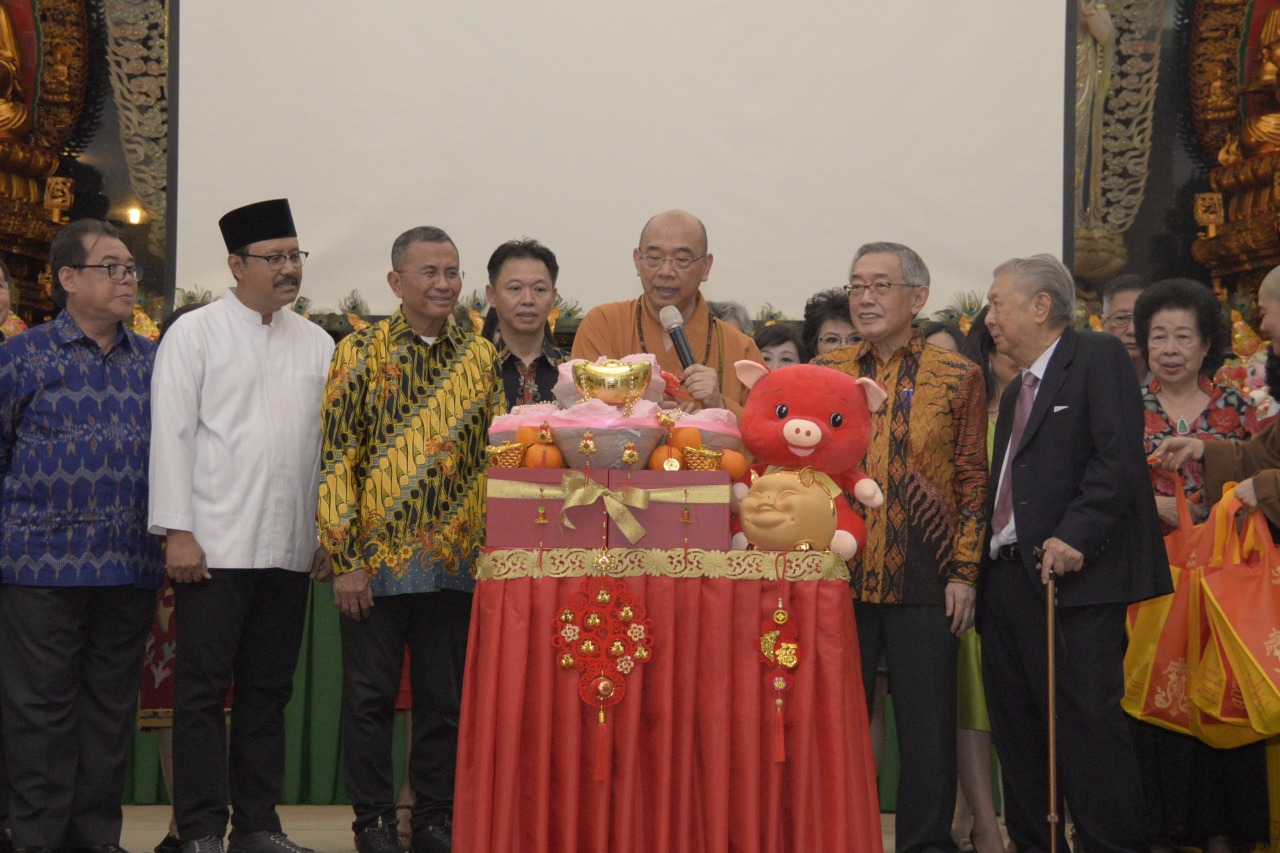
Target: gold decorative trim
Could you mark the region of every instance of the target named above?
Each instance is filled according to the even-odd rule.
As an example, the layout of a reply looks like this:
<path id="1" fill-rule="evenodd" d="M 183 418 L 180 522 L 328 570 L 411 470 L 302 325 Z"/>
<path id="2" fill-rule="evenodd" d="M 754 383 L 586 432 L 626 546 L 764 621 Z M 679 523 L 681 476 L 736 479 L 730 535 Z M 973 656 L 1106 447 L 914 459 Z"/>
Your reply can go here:
<path id="1" fill-rule="evenodd" d="M 569 578 L 604 574 L 611 577 L 632 577 L 723 578 L 748 581 L 775 580 L 780 566 L 785 566 L 785 579 L 791 581 L 812 581 L 827 580 L 848 582 L 850 578 L 847 564 L 836 554 L 825 552 L 709 551 L 697 549 L 611 549 L 606 552 L 596 549 L 487 549 L 479 558 L 476 575 L 478 580 L 508 580 L 518 578 Z"/>
<path id="2" fill-rule="evenodd" d="M 42 60 L 39 81 L 39 94 L 36 106 L 36 126 L 33 142 L 35 146 L 60 151 L 70 139 L 82 114 L 89 67 L 88 36 L 88 19 L 85 0 L 41 0 L 38 7 Z"/>
<path id="3" fill-rule="evenodd" d="M 148 249 L 156 257 L 164 257 L 167 198 L 167 136 L 168 22 L 165 4 L 159 0 L 105 0 L 107 34 L 107 58 L 119 121 L 121 146 L 129 167 L 131 184 L 150 220 Z"/>
<path id="4" fill-rule="evenodd" d="M 1238 130 L 1240 119 L 1238 92 L 1240 45 L 1246 26 L 1246 18 L 1251 5 L 1241 0 L 1201 0 L 1196 5 L 1191 31 L 1191 42 L 1188 54 L 1188 78 L 1193 124 L 1202 152 L 1209 162 L 1215 162 L 1231 134 Z"/>

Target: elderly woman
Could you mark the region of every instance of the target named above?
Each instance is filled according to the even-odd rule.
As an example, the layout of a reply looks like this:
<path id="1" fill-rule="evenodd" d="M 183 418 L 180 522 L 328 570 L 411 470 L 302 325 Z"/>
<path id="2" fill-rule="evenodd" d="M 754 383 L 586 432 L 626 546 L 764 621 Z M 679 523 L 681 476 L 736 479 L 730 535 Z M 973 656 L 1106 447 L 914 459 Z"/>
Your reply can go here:
<path id="1" fill-rule="evenodd" d="M 1188 279 L 1166 279 L 1149 286 L 1135 302 L 1133 319 L 1138 347 L 1153 376 L 1144 389 L 1146 451 L 1150 455 L 1170 436 L 1237 440 L 1247 438 L 1246 417 L 1251 404 L 1232 388 L 1214 385 L 1211 378 L 1230 346 L 1230 332 L 1221 306 L 1210 287 Z M 1216 750 L 1186 736 L 1168 732 L 1146 723 L 1135 722 L 1133 734 L 1154 831 L 1154 851 L 1173 850 L 1179 844 L 1192 844 L 1212 853 L 1231 851 L 1232 845 L 1268 838 L 1264 755 L 1261 743 L 1233 750 Z M 1179 469 L 1194 516 L 1201 520 L 1218 496 L 1204 494 L 1204 464 L 1190 460 Z M 1177 526 L 1174 476 L 1163 470 L 1153 470 L 1152 478 L 1159 512 L 1168 532 Z"/>
<path id="2" fill-rule="evenodd" d="M 783 321 L 760 327 L 755 331 L 753 337 L 762 354 L 765 363 L 771 370 L 788 365 L 807 363 L 808 357 L 801 334 L 793 323 Z"/>
<path id="3" fill-rule="evenodd" d="M 961 851 L 975 850 L 979 853 L 1003 853 L 1005 847 L 995 809 L 991 781 L 991 724 L 981 675 L 981 644 L 976 629 L 971 628 L 960 636 L 957 667 L 957 752 L 958 788 L 952 827 L 953 840 Z M 1018 374 L 1018 367 L 1009 357 L 998 352 L 986 321 L 988 308 L 984 307 L 973 320 L 968 335 L 964 337 L 958 351 L 983 369 L 989 425 L 987 437 L 988 459 L 992 457 L 992 446 L 1000 400 L 1005 388 Z M 951 324 L 929 323 L 923 329 L 927 341 L 934 334 L 939 340 L 930 342 L 946 347 L 954 336 Z"/>
<path id="4" fill-rule="evenodd" d="M 1211 378 L 1230 347 L 1230 331 L 1218 300 L 1209 287 L 1188 279 L 1169 279 L 1155 283 L 1138 298 L 1134 310 L 1135 337 L 1152 376 L 1143 391 L 1146 410 L 1144 436 L 1146 451 L 1149 455 L 1167 438 L 1174 435 L 1229 439 L 1247 438 L 1245 420 L 1251 404 L 1233 388 L 1214 385 Z M 1203 465 L 1193 461 L 1182 468 L 1184 490 L 1197 520 L 1203 519 L 1218 496 L 1203 496 Z M 1159 511 L 1168 532 L 1178 525 L 1172 475 L 1159 470 L 1152 475 Z"/>
<path id="5" fill-rule="evenodd" d="M 842 287 L 816 293 L 806 302 L 802 333 L 805 349 L 809 357 L 824 354 L 841 346 L 853 344 L 860 340 L 852 324 L 848 297 Z"/>

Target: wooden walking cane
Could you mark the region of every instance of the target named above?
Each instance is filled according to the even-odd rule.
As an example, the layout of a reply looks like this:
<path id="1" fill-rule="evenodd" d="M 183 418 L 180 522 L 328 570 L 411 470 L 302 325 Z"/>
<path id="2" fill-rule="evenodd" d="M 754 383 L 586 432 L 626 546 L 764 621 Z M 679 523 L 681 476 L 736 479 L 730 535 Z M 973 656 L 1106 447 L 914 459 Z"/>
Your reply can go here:
<path id="1" fill-rule="evenodd" d="M 1056 589 L 1054 572 L 1050 571 L 1046 591 L 1047 657 L 1047 708 L 1049 808 L 1047 818 L 1050 831 L 1050 853 L 1057 853 L 1057 828 L 1059 821 L 1057 810 L 1057 761 L 1056 738 L 1056 662 L 1055 623 Z M 1033 550 L 1038 566 L 1044 555 L 1043 548 L 1038 547 Z"/>

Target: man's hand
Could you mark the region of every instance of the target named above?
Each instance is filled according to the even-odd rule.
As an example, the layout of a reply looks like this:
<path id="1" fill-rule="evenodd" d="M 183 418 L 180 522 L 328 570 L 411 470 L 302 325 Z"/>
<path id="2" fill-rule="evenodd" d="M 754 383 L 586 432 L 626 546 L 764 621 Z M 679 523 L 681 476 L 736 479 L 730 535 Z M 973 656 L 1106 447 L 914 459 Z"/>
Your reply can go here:
<path id="1" fill-rule="evenodd" d="M 324 546 L 319 546 L 315 552 L 310 573 L 310 577 L 314 580 L 322 582 L 326 582 L 332 579 L 333 575 L 332 564 L 330 556 L 327 550 Z"/>
<path id="2" fill-rule="evenodd" d="M 367 617 L 374 605 L 374 598 L 370 587 L 368 574 L 362 568 L 334 576 L 333 582 L 334 600 L 341 613 L 356 621 L 360 621 Z"/>
<path id="3" fill-rule="evenodd" d="M 212 579 L 207 567 L 205 553 L 191 531 L 168 530 L 165 548 L 165 565 L 168 576 L 176 583 L 192 583 Z"/>
<path id="4" fill-rule="evenodd" d="M 1256 510 L 1258 505 L 1256 491 L 1251 478 L 1238 482 L 1234 489 L 1234 496 L 1239 499 L 1244 506 L 1251 510 Z"/>
<path id="5" fill-rule="evenodd" d="M 1204 455 L 1205 442 L 1200 439 L 1184 436 L 1167 438 L 1156 449 L 1151 458 L 1152 462 L 1165 470 L 1176 471 L 1188 462 L 1202 459 Z"/>
<path id="6" fill-rule="evenodd" d="M 1052 537 L 1043 543 L 1043 553 L 1039 561 L 1042 583 L 1048 585 L 1050 572 L 1061 576 L 1068 572 L 1077 572 L 1083 568 L 1083 554 L 1056 537 Z"/>
<path id="7" fill-rule="evenodd" d="M 716 370 L 708 366 L 695 363 L 686 368 L 683 373 L 682 385 L 687 392 L 698 401 L 703 408 L 723 408 L 723 399 L 718 388 L 718 376 Z"/>
<path id="8" fill-rule="evenodd" d="M 975 611 L 975 589 L 972 584 L 954 581 L 947 584 L 945 590 L 946 614 L 951 620 L 951 632 L 958 636 L 973 626 Z"/>

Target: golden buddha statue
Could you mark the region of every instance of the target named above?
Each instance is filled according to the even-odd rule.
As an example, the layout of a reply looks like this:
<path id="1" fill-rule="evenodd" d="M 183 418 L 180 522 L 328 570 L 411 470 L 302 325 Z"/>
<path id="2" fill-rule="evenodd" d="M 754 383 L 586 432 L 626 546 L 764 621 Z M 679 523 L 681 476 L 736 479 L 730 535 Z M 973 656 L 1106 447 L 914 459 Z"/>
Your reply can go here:
<path id="1" fill-rule="evenodd" d="M 6 5 L 0 3 L 0 137 L 24 141 L 29 137 L 32 127 L 31 114 L 22 100 L 22 73 L 20 53 L 12 19 Z"/>
<path id="2" fill-rule="evenodd" d="M 1238 133 L 1230 136 L 1217 157 L 1222 165 L 1227 165 L 1262 154 L 1280 151 L 1280 111 L 1273 111 L 1245 119 Z M 1259 39 L 1259 66 L 1255 74 L 1240 90 L 1241 95 L 1263 95 L 1269 98 L 1269 108 L 1280 110 L 1280 88 L 1277 81 L 1280 74 L 1280 9 L 1273 9 L 1265 17 Z"/>

